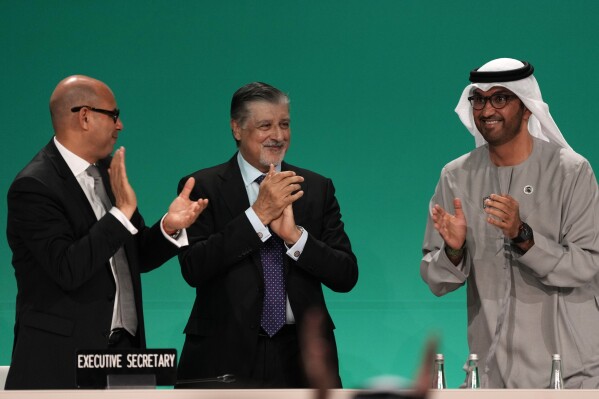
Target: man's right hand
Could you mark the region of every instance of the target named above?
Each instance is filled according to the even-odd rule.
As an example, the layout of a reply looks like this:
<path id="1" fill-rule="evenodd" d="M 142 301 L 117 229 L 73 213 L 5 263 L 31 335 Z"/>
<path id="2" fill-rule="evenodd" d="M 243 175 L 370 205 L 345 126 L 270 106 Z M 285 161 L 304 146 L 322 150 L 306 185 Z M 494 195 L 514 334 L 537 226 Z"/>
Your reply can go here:
<path id="1" fill-rule="evenodd" d="M 109 173 L 111 186 L 115 199 L 117 208 L 129 219 L 131 218 L 137 207 L 137 201 L 135 192 L 128 181 L 125 165 L 125 147 L 120 147 L 114 154 L 108 171 Z"/>
<path id="2" fill-rule="evenodd" d="M 276 172 L 274 167 L 271 163 L 270 170 L 260 185 L 258 197 L 252 207 L 260 220 L 266 226 L 270 224 L 272 220 L 279 218 L 283 211 L 287 206 L 303 196 L 300 184 L 305 178 L 296 175 L 294 171 L 288 171 Z"/>
<path id="3" fill-rule="evenodd" d="M 446 245 L 455 250 L 462 248 L 466 239 L 467 223 L 462 208 L 461 200 L 458 197 L 453 200 L 455 211 L 455 215 L 450 214 L 439 205 L 436 203 L 432 210 L 432 221 L 433 219 L 435 229 L 439 232 Z"/>

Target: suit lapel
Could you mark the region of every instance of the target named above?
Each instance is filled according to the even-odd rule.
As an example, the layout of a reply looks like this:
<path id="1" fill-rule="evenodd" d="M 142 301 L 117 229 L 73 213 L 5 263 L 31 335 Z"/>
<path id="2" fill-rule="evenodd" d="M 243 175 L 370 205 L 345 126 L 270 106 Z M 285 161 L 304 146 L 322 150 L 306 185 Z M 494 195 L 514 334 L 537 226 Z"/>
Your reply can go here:
<path id="1" fill-rule="evenodd" d="M 222 195 L 222 199 L 230 213 L 231 220 L 244 212 L 250 207 L 248 196 L 237 160 L 237 152 L 226 165 L 224 170 L 219 174 L 222 181 L 221 191 Z M 254 251 L 249 255 L 256 267 L 256 271 L 261 282 L 262 280 L 262 265 L 259 251 Z"/>
<path id="2" fill-rule="evenodd" d="M 80 208 L 82 217 L 84 216 L 86 225 L 91 225 L 97 221 L 94 212 L 90 203 L 77 180 L 70 169 L 54 143 L 54 139 L 52 139 L 44 149 L 46 155 L 52 166 L 56 171 L 61 183 L 61 187 L 65 190 L 65 197 L 73 199 L 70 203 L 72 206 L 76 206 Z"/>
<path id="3" fill-rule="evenodd" d="M 250 206 L 247 193 L 237 161 L 237 155 L 234 155 L 226 165 L 225 169 L 220 173 L 220 177 L 222 180 L 221 193 L 222 191 L 222 199 L 233 218 L 242 213 Z"/>

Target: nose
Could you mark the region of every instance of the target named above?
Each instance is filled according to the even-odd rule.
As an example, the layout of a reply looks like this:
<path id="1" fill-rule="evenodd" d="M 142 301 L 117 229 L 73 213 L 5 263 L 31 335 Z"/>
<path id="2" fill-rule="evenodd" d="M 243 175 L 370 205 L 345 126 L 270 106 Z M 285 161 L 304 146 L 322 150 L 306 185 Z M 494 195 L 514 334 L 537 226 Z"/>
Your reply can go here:
<path id="1" fill-rule="evenodd" d="M 491 101 L 490 98 L 487 98 L 483 107 L 480 111 L 482 115 L 492 115 L 494 112 L 495 114 L 495 108 L 491 105 Z"/>
<path id="2" fill-rule="evenodd" d="M 280 126 L 276 125 L 275 125 L 273 129 L 271 129 L 271 138 L 275 140 L 279 141 L 283 138 L 284 132 L 284 131 Z"/>
<path id="3" fill-rule="evenodd" d="M 119 131 L 124 129 L 124 126 L 120 117 L 120 115 L 117 119 L 115 126 L 118 131 L 119 129 Z"/>

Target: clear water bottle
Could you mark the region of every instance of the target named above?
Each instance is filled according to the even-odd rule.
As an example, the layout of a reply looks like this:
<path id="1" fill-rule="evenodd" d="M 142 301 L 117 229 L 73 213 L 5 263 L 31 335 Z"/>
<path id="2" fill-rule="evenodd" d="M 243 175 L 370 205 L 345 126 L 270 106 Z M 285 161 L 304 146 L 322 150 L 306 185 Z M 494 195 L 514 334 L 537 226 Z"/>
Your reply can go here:
<path id="1" fill-rule="evenodd" d="M 446 384 L 444 368 L 444 354 L 436 354 L 434 365 L 434 368 L 431 389 L 446 389 Z"/>
<path id="2" fill-rule="evenodd" d="M 554 354 L 552 357 L 552 367 L 550 381 L 549 385 L 549 389 L 564 389 L 564 384 L 562 375 L 561 364 L 561 358 L 559 354 Z"/>
<path id="3" fill-rule="evenodd" d="M 470 354 L 468 358 L 467 366 L 467 370 L 466 389 L 480 389 L 480 384 L 478 368 L 478 354 Z"/>

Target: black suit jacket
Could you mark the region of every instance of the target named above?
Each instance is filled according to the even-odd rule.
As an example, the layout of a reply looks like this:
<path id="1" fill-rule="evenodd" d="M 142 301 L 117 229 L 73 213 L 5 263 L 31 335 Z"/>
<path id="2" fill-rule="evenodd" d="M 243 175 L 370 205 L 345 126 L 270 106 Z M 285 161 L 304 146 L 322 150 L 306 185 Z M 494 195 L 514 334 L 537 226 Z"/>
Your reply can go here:
<path id="1" fill-rule="evenodd" d="M 200 197 L 209 199 L 209 206 L 188 231 L 190 246 L 180 253 L 179 258 L 184 278 L 191 286 L 196 287 L 196 299 L 185 332 L 187 336 L 179 365 L 178 379 L 208 378 L 231 372 L 242 380 L 249 378 L 257 345 L 263 297 L 263 280 L 259 249 L 262 243 L 245 214 L 249 202 L 235 154 L 229 162 L 191 174 L 197 180 L 191 197 L 195 199 Z M 349 292 L 357 282 L 358 274 L 357 262 L 344 228 L 332 181 L 312 172 L 283 163 L 281 169 L 294 171 L 305 178 L 302 187 L 305 195 L 293 204 L 296 223 L 305 228 L 309 235 L 303 252 L 297 262 L 285 255 L 286 291 L 299 329 L 306 311 L 311 308 L 318 308 L 324 311 L 326 335 L 332 349 L 335 364 L 337 368 L 337 355 L 333 331 L 334 325 L 326 308 L 322 284 L 337 292 Z M 193 336 L 194 345 L 186 345 L 189 337 Z M 180 180 L 179 191 L 182 187 L 188 176 Z"/>
<path id="2" fill-rule="evenodd" d="M 124 244 L 131 272 L 138 314 L 137 345 L 145 348 L 145 337 L 142 306 L 140 273 L 154 269 L 177 253 L 179 249 L 163 237 L 158 222 L 151 228 L 146 226 L 137 210 L 130 221 L 140 231 L 134 236 L 109 212 L 98 221 L 86 196 L 66 163 L 51 140 L 17 176 L 10 187 L 8 194 L 7 238 L 13 253 L 13 263 L 17 284 L 16 316 L 12 359 L 6 385 L 7 389 L 52 389 L 76 387 L 76 349 L 107 349 L 107 338 L 110 330 L 116 287 L 108 260 Z M 107 172 L 110 158 L 97 163 L 108 194 L 114 202 Z"/>

